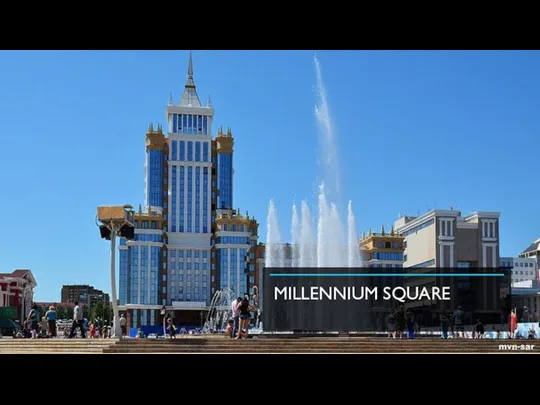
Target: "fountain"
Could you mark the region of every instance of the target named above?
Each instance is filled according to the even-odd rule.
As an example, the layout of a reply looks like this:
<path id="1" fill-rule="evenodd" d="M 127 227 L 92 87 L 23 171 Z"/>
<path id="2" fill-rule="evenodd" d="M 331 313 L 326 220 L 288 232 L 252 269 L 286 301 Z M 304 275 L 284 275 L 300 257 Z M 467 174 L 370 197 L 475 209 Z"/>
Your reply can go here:
<path id="1" fill-rule="evenodd" d="M 331 195 L 338 201 L 341 190 L 335 136 L 331 122 L 326 92 L 318 59 L 315 57 L 314 61 L 316 77 L 317 104 L 315 108 L 315 115 L 320 131 L 320 146 L 321 156 L 319 160 L 322 166 L 323 176 L 323 183 L 319 186 L 318 199 L 318 215 L 316 227 L 307 201 L 302 201 L 299 214 L 297 206 L 293 204 L 293 210 L 291 230 L 292 241 L 290 257 L 285 258 L 285 248 L 280 233 L 277 209 L 272 199 L 269 204 L 267 222 L 267 231 L 265 267 L 358 267 L 362 264 L 359 252 L 355 218 L 351 200 L 348 204 L 347 221 L 347 233 L 341 221 L 341 217 L 337 204 L 328 200 Z"/>
<path id="2" fill-rule="evenodd" d="M 210 307 L 203 328 L 203 333 L 212 333 L 221 331 L 225 329 L 229 320 L 232 319 L 232 302 L 238 297 L 233 290 L 228 288 L 225 288 L 220 290 L 216 291 L 211 301 Z"/>

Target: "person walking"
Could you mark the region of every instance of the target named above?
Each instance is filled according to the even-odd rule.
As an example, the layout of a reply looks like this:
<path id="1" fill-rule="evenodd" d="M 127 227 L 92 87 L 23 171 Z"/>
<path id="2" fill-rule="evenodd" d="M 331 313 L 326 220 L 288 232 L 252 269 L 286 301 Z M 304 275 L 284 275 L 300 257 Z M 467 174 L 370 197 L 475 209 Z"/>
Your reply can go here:
<path id="1" fill-rule="evenodd" d="M 56 315 L 55 306 L 51 305 L 48 310 L 45 314 L 45 316 L 47 323 L 47 333 L 49 337 L 56 337 L 57 335 L 56 319 Z"/>
<path id="2" fill-rule="evenodd" d="M 122 337 L 127 335 L 127 331 L 126 324 L 127 326 L 127 321 L 124 314 L 122 314 L 119 320 L 119 322 L 121 329 Z"/>
<path id="3" fill-rule="evenodd" d="M 79 328 L 81 332 L 81 337 L 83 338 L 87 337 L 85 335 L 84 323 L 83 308 L 79 305 L 78 301 L 75 301 L 75 306 L 74 310 L 73 321 L 70 333 L 69 338 L 71 338 L 75 337 L 77 327 L 78 328 Z"/>
<path id="4" fill-rule="evenodd" d="M 37 337 L 38 331 L 39 326 L 40 312 L 39 308 L 36 303 L 34 303 L 28 315 L 27 320 L 28 325 L 30 325 L 30 329 L 33 338 Z"/>
<path id="5" fill-rule="evenodd" d="M 239 327 L 240 314 L 240 310 L 239 308 L 241 301 L 242 303 L 242 299 L 241 297 L 237 297 L 237 299 L 233 301 L 231 306 L 233 318 L 233 331 L 232 335 L 233 337 L 237 335 Z"/>

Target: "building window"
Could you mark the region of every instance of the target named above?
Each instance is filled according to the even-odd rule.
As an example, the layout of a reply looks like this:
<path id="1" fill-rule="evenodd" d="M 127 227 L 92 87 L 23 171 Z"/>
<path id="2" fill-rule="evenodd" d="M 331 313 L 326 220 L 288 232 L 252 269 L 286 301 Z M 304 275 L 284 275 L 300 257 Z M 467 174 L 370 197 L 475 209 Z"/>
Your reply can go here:
<path id="1" fill-rule="evenodd" d="M 494 220 L 485 220 L 483 221 L 482 222 L 482 237 L 487 238 L 495 238 L 496 236 L 496 230 L 495 232 L 496 225 L 496 221 Z"/>
<path id="2" fill-rule="evenodd" d="M 450 237 L 454 236 L 453 229 L 453 220 L 449 219 L 439 219 L 439 236 L 446 237 Z"/>

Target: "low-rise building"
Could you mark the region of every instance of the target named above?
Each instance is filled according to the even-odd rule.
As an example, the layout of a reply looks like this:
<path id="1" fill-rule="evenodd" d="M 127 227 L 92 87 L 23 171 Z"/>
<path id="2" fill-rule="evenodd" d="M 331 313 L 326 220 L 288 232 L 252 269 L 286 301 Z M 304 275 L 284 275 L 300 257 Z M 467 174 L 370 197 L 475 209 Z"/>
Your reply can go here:
<path id="1" fill-rule="evenodd" d="M 540 281 L 540 273 L 539 275 L 540 267 L 540 238 L 538 238 L 530 245 L 519 254 L 520 259 L 521 258 L 527 258 L 536 260 L 536 279 Z"/>
<path id="2" fill-rule="evenodd" d="M 97 289 L 90 285 L 63 285 L 61 292 L 61 299 L 62 303 L 72 303 L 76 301 L 83 305 L 93 308 L 98 302 L 109 303 L 110 299 L 108 294 L 102 291 Z"/>
<path id="3" fill-rule="evenodd" d="M 394 230 L 404 237 L 404 265 L 406 272 L 439 273 L 441 268 L 463 269 L 483 268 L 494 269 L 499 267 L 499 212 L 474 212 L 465 216 L 459 211 L 451 209 L 449 210 L 432 210 L 418 217 L 401 217 L 394 224 Z M 443 282 L 442 277 L 406 277 L 405 284 L 411 286 L 429 287 L 446 285 L 452 288 L 451 300 L 442 302 L 424 301 L 409 302 L 409 307 L 425 308 L 428 312 L 437 306 L 441 309 L 452 311 L 461 305 L 465 312 L 466 322 L 473 322 L 472 317 L 482 312 L 484 322 L 500 320 L 500 311 L 508 311 L 507 304 L 501 302 L 502 291 L 509 291 L 508 279 L 501 277 L 472 277 L 464 275 L 451 278 L 445 277 Z M 466 270 L 460 270 L 459 274 L 466 273 Z"/>
<path id="4" fill-rule="evenodd" d="M 537 261 L 535 257 L 500 257 L 500 267 L 510 270 L 512 275 L 511 276 L 512 284 L 529 281 L 535 280 L 536 282 L 538 279 L 538 272 Z"/>
<path id="5" fill-rule="evenodd" d="M 18 321 L 22 324 L 32 305 L 35 287 L 38 285 L 31 271 L 27 269 L 18 269 L 10 273 L 0 273 L 0 319 L 12 321 Z"/>

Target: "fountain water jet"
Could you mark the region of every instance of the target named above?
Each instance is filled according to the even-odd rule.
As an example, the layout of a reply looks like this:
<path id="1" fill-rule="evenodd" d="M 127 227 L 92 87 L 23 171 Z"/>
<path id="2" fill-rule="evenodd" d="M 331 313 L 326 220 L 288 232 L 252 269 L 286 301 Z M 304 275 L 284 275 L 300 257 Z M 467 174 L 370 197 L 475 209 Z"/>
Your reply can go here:
<path id="1" fill-rule="evenodd" d="M 339 200 L 340 190 L 340 177 L 335 136 L 329 111 L 327 96 L 318 59 L 315 56 L 314 61 L 316 80 L 317 104 L 315 108 L 315 115 L 321 133 L 320 142 L 320 150 L 323 175 L 323 183 L 319 186 L 318 201 L 318 216 L 316 220 L 316 227 L 307 202 L 302 200 L 300 215 L 296 206 L 293 206 L 293 211 L 291 229 L 293 243 L 291 256 L 285 261 L 285 247 L 282 243 L 278 223 L 277 210 L 272 199 L 269 204 L 267 223 L 267 236 L 265 257 L 265 267 L 285 267 L 285 263 L 292 263 L 292 267 L 357 267 L 361 265 L 356 228 L 356 221 L 353 213 L 352 204 L 349 200 L 346 231 L 343 225 L 338 207 L 335 203 L 330 202 L 328 197 Z"/>
<path id="2" fill-rule="evenodd" d="M 224 289 L 216 291 L 211 301 L 210 308 L 207 315 L 206 320 L 203 326 L 203 333 L 211 333 L 224 330 L 226 327 L 228 322 L 232 317 L 232 301 L 236 299 L 237 295 L 232 289 L 224 288 Z"/>
<path id="3" fill-rule="evenodd" d="M 357 240 L 358 240 L 356 232 L 356 221 L 353 210 L 352 205 L 352 201 L 349 201 L 348 206 L 348 267 L 359 267 L 361 264 L 360 252 L 357 246 Z"/>
<path id="4" fill-rule="evenodd" d="M 265 255 L 265 267 L 284 267 L 284 252 L 282 245 L 276 208 L 273 199 L 269 203 L 267 222 L 267 243 Z"/>
<path id="5" fill-rule="evenodd" d="M 337 149 L 335 142 L 335 135 L 330 115 L 326 89 L 323 80 L 321 67 L 317 57 L 315 54 L 314 61 L 316 84 L 315 88 L 316 92 L 317 103 L 315 107 L 315 115 L 320 131 L 320 152 L 319 161 L 321 162 L 323 174 L 322 182 L 326 184 L 327 189 L 326 191 L 330 197 L 334 195 L 338 200 L 340 193 L 340 174 Z"/>
<path id="6" fill-rule="evenodd" d="M 307 201 L 303 200 L 301 207 L 301 217 L 299 246 L 298 244 L 295 248 L 299 249 L 299 267 L 314 267 L 316 263 L 316 252 L 314 240 L 313 222 Z"/>
<path id="7" fill-rule="evenodd" d="M 296 205 L 293 205 L 293 211 L 291 231 L 292 241 L 292 266 L 297 267 L 301 264 L 299 259 L 301 253 L 299 248 L 300 244 L 301 230 L 301 224 Z"/>

